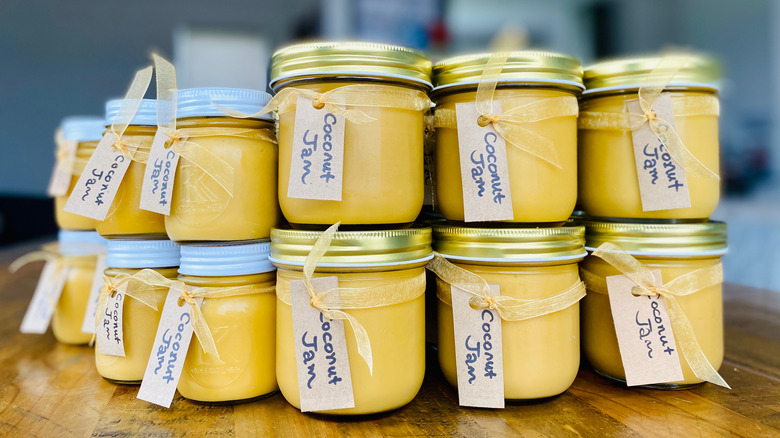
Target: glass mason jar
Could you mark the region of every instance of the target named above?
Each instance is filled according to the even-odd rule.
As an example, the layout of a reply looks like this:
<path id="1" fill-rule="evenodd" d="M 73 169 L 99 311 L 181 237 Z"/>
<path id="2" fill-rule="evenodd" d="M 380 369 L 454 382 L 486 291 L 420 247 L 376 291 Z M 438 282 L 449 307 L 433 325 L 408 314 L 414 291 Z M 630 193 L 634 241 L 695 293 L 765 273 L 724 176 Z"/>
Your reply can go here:
<path id="1" fill-rule="evenodd" d="M 296 44 L 279 50 L 273 55 L 270 87 L 277 93 L 292 88 L 324 93 L 352 85 L 376 85 L 377 89 L 368 93 L 361 99 L 366 105 L 344 105 L 346 109 L 361 112 L 374 120 L 359 123 L 345 119 L 341 201 L 293 198 L 288 193 L 293 155 L 293 142 L 297 106 L 295 102 L 279 107 L 279 200 L 284 217 L 293 225 L 329 225 L 339 221 L 344 225 L 411 224 L 421 211 L 424 197 L 423 146 L 423 115 L 429 104 L 425 95 L 431 88 L 430 79 L 431 63 L 421 52 L 397 46 L 358 42 Z M 418 98 L 416 93 L 422 93 L 426 103 L 425 108 L 411 109 L 380 103 L 384 100 L 405 92 L 410 92 L 410 100 Z"/>
<path id="2" fill-rule="evenodd" d="M 718 178 L 702 175 L 696 176 L 677 166 L 679 171 L 685 172 L 690 196 L 691 207 L 653 211 L 643 211 L 632 139 L 632 131 L 616 129 L 592 129 L 581 126 L 579 130 L 579 199 L 582 207 L 589 216 L 602 218 L 706 220 L 714 211 L 719 201 L 720 185 Z M 673 123 L 681 141 L 694 157 L 715 174 L 719 174 L 718 106 L 716 82 L 718 76 L 717 61 L 704 57 L 695 57 L 683 66 L 662 91 L 671 93 L 672 109 L 675 114 Z M 585 69 L 584 78 L 586 89 L 580 102 L 581 124 L 588 113 L 607 113 L 620 114 L 626 112 L 626 101 L 639 98 L 638 92 L 643 82 L 651 73 L 661 58 L 631 58 L 599 63 Z"/>
<path id="3" fill-rule="evenodd" d="M 128 295 L 124 299 L 122 314 L 125 357 L 102 354 L 95 348 L 96 367 L 99 374 L 104 378 L 115 383 L 130 384 L 140 384 L 142 380 L 153 346 L 168 288 L 147 286 L 154 289 L 157 311 Z M 172 279 L 176 278 L 180 254 L 178 245 L 168 240 L 109 240 L 107 246 L 106 268 L 105 275 L 113 280 L 120 274 L 134 275 L 143 269 L 152 269 L 164 276 Z"/>
<path id="4" fill-rule="evenodd" d="M 528 134 L 508 135 L 506 143 L 506 156 L 513 217 L 505 222 L 526 223 L 561 223 L 567 220 L 574 208 L 577 196 L 577 135 L 576 100 L 582 92 L 582 70 L 579 60 L 570 56 L 547 52 L 522 51 L 511 53 L 501 71 L 492 101 L 500 104 L 503 115 L 514 109 L 532 105 L 541 106 L 526 110 L 540 115 L 535 120 L 516 124 Z M 431 95 L 436 104 L 435 128 L 436 146 L 435 150 L 438 207 L 445 218 L 454 221 L 465 221 L 464 204 L 458 130 L 456 116 L 456 103 L 475 103 L 480 78 L 492 54 L 486 53 L 445 59 L 433 67 L 434 90 Z M 537 141 L 539 135 L 552 145 L 560 167 L 522 149 L 526 143 Z M 484 180 L 491 181 L 486 167 Z"/>
<path id="5" fill-rule="evenodd" d="M 165 238 L 165 224 L 163 215 L 140 208 L 141 192 L 146 163 L 153 139 L 157 130 L 157 102 L 153 99 L 142 99 L 137 112 L 122 136 L 121 140 L 132 146 L 136 146 L 137 150 L 129 166 L 105 219 L 97 222 L 96 229 L 101 236 L 108 238 L 135 238 L 158 239 Z M 124 99 L 109 100 L 106 104 L 106 125 L 110 126 L 116 119 Z"/>
<path id="6" fill-rule="evenodd" d="M 524 300 L 537 300 L 557 296 L 577 286 L 579 282 L 578 262 L 586 255 L 584 248 L 583 227 L 535 228 L 478 228 L 447 226 L 435 226 L 434 231 L 434 249 L 456 266 L 480 276 L 489 284 L 498 284 L 501 295 Z M 575 302 L 563 310 L 524 320 L 515 321 L 501 320 L 505 400 L 528 400 L 554 396 L 566 391 L 575 379 L 580 364 L 579 302 Z M 457 374 L 451 290 L 451 285 L 437 277 L 438 298 L 438 357 L 443 374 L 450 384 L 457 387 Z"/>
<path id="7" fill-rule="evenodd" d="M 88 161 L 102 137 L 105 126 L 104 119 L 99 117 L 82 116 L 67 117 L 61 123 L 63 138 L 67 141 L 74 141 L 78 144 L 73 167 L 73 174 L 68 191 L 65 195 L 55 196 L 55 217 L 58 227 L 65 230 L 86 231 L 95 230 L 96 223 L 94 219 L 64 211 L 64 207 Z"/>
<path id="8" fill-rule="evenodd" d="M 214 104 L 249 114 L 257 113 L 271 98 L 267 93 L 253 90 L 226 88 L 197 88 L 178 90 L 177 129 L 208 153 L 197 153 L 196 163 L 182 155 L 178 164 L 171 202 L 171 214 L 164 219 L 168 236 L 176 242 L 201 241 L 235 241 L 268 238 L 272 227 L 278 224 L 280 217 L 276 191 L 277 147 L 270 140 L 274 135 L 273 121 L 270 115 L 243 119 L 227 116 Z M 232 195 L 204 170 L 203 161 L 220 160 L 232 169 Z"/>
<path id="9" fill-rule="evenodd" d="M 275 267 L 268 261 L 269 242 L 233 243 L 203 245 L 186 245 L 181 247 L 181 264 L 179 268 L 179 279 L 189 286 L 209 288 L 209 293 L 225 295 L 220 297 L 205 297 L 201 305 L 201 310 L 214 340 L 220 359 L 204 352 L 195 334 L 191 341 L 177 388 L 183 397 L 202 402 L 231 402 L 248 400 L 269 394 L 277 390 L 275 353 L 276 329 Z"/>
<path id="10" fill-rule="evenodd" d="M 344 310 L 361 324 L 367 332 L 373 357 L 373 375 L 358 352 L 355 336 L 348 323 L 344 323 L 354 399 L 354 408 L 319 411 L 323 413 L 337 415 L 354 415 L 384 412 L 404 406 L 416 396 L 422 384 L 425 371 L 425 265 L 432 256 L 430 228 L 414 228 L 402 230 L 337 232 L 327 251 L 316 266 L 313 278 L 337 276 L 339 288 L 382 288 L 386 292 L 388 287 L 405 289 L 405 298 L 411 295 L 415 298 L 399 302 L 397 296 L 379 296 L 378 291 L 368 289 L 361 298 L 363 305 Z M 271 260 L 277 267 L 277 377 L 280 390 L 287 401 L 296 408 L 301 409 L 294 335 L 292 308 L 290 304 L 290 282 L 304 279 L 303 266 L 307 256 L 322 232 L 274 229 L 271 238 Z"/>
<path id="11" fill-rule="evenodd" d="M 82 328 L 94 279 L 98 253 L 105 251 L 105 241 L 94 231 L 76 231 L 60 230 L 58 234 L 59 251 L 63 259 L 64 266 L 68 269 L 68 275 L 53 314 L 51 324 L 53 335 L 60 343 L 77 345 L 89 343 L 92 338 L 92 334 L 83 332 Z"/>
<path id="12" fill-rule="evenodd" d="M 695 270 L 720 265 L 720 257 L 726 253 L 726 225 L 717 221 L 698 224 L 649 224 L 617 223 L 582 221 L 586 228 L 587 249 L 590 253 L 606 241 L 615 244 L 652 270 L 660 270 L 664 284 Z M 588 283 L 588 294 L 583 301 L 582 312 L 583 352 L 595 371 L 611 379 L 624 382 L 626 378 L 620 353 L 608 296 L 604 290 L 598 291 Z M 724 352 L 722 285 L 718 283 L 688 295 L 675 297 L 691 325 L 697 341 L 708 361 L 717 370 L 722 363 Z M 581 268 L 601 278 L 621 274 L 618 270 L 600 258 L 590 255 L 581 264 Z M 683 377 L 682 381 L 651 386 L 663 388 L 679 388 L 703 382 L 691 370 L 681 353 L 680 358 Z"/>

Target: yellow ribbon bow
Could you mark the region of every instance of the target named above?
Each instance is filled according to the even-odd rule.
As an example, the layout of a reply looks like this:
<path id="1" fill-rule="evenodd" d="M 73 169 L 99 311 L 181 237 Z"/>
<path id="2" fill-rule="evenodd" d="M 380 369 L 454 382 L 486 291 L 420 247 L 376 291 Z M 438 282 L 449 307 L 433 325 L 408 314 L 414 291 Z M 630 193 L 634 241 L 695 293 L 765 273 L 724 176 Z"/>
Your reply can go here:
<path id="1" fill-rule="evenodd" d="M 204 127 L 176 129 L 176 108 L 174 104 L 174 96 L 177 90 L 175 66 L 154 52 L 152 55 L 156 73 L 157 99 L 158 105 L 157 118 L 158 130 L 162 132 L 169 138 L 165 143 L 165 147 L 170 149 L 176 153 L 182 158 L 201 170 L 211 178 L 232 198 L 234 186 L 234 168 L 219 156 L 197 143 L 189 140 L 192 138 L 205 137 L 222 137 L 226 136 L 266 141 L 276 145 L 277 141 L 275 134 L 268 129 L 259 129 L 216 127 Z M 216 108 L 220 106 L 213 104 Z"/>
<path id="2" fill-rule="evenodd" d="M 441 255 L 436 253 L 426 268 L 437 275 L 440 280 L 471 295 L 469 302 L 470 307 L 477 309 L 488 308 L 492 310 L 496 310 L 502 319 L 508 321 L 520 321 L 538 317 L 560 311 L 569 307 L 581 300 L 585 295 L 585 285 L 579 280 L 565 291 L 557 295 L 541 299 L 521 299 L 502 295 L 494 296 L 487 282 L 480 276 L 453 264 L 448 261 Z M 451 305 L 451 294 L 437 287 L 437 296 L 445 303 Z"/>
<path id="3" fill-rule="evenodd" d="M 721 284 L 723 280 L 722 264 L 698 269 L 685 274 L 660 286 L 656 285 L 655 278 L 650 270 L 639 261 L 616 245 L 606 242 L 594 251 L 591 255 L 601 258 L 635 283 L 632 291 L 633 295 L 652 296 L 661 296 L 666 303 L 677 346 L 693 372 L 700 379 L 731 389 L 706 358 L 696 338 L 694 330 L 685 314 L 675 297 L 689 295 L 705 288 Z M 606 280 L 582 268 L 581 274 L 589 290 L 599 293 L 607 293 Z"/>
<path id="4" fill-rule="evenodd" d="M 699 161 L 686 147 L 670 122 L 659 117 L 653 108 L 657 99 L 679 71 L 689 62 L 691 56 L 669 55 L 661 58 L 656 66 L 645 79 L 638 91 L 639 101 L 643 114 L 583 111 L 577 126 L 582 129 L 633 131 L 647 125 L 667 148 L 673 160 L 693 176 L 719 179 L 719 175 Z M 673 110 L 675 117 L 695 115 L 719 115 L 719 104 L 717 98 L 712 96 L 673 98 Z"/>
<path id="5" fill-rule="evenodd" d="M 241 118 L 257 117 L 278 110 L 279 114 L 291 110 L 296 104 L 299 95 L 312 100 L 312 106 L 317 109 L 326 108 L 328 112 L 344 116 L 347 121 L 354 123 L 369 123 L 377 120 L 360 110 L 349 109 L 353 107 L 386 108 L 402 109 L 414 111 L 424 111 L 430 108 L 431 102 L 425 92 L 396 86 L 375 84 L 354 84 L 339 87 L 323 93 L 308 89 L 292 87 L 284 88 L 271 99 L 265 107 L 255 114 L 247 114 L 214 104 L 222 112 L 232 117 Z"/>
<path id="6" fill-rule="evenodd" d="M 389 283 L 384 285 L 359 288 L 347 288 L 341 287 L 324 291 L 319 291 L 312 285 L 311 280 L 319 261 L 326 252 L 337 230 L 340 223 L 336 223 L 323 232 L 311 249 L 304 264 L 303 272 L 305 285 L 310 296 L 310 304 L 321 312 L 323 316 L 333 320 L 345 320 L 349 322 L 355 335 L 358 352 L 368 367 L 371 375 L 373 371 L 373 359 L 370 340 L 364 327 L 359 321 L 343 310 L 373 308 L 395 305 L 413 300 L 423 295 L 425 291 L 425 274 L 423 273 L 411 279 Z M 286 304 L 291 305 L 290 288 L 289 281 L 278 277 L 276 287 L 278 299 Z"/>
<path id="7" fill-rule="evenodd" d="M 136 72 L 133 80 L 121 104 L 118 112 L 112 124 L 107 127 L 107 134 L 113 135 L 113 142 L 112 146 L 121 152 L 127 159 L 141 162 L 145 162 L 148 157 L 148 151 L 150 144 L 149 139 L 140 139 L 133 141 L 126 140 L 122 138 L 127 128 L 132 122 L 141 104 L 143 98 L 150 84 L 153 71 L 153 67 L 149 66 Z"/>

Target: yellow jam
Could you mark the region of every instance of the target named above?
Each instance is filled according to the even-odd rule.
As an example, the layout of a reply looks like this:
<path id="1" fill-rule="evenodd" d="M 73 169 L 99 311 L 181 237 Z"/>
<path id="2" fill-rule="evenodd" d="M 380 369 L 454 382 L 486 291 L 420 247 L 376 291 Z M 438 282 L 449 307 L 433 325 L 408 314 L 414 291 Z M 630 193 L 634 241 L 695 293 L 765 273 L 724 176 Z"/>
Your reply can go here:
<path id="1" fill-rule="evenodd" d="M 580 129 L 579 134 L 579 200 L 587 214 L 594 217 L 649 219 L 706 219 L 713 213 L 719 201 L 720 183 L 716 178 L 686 174 L 692 207 L 657 211 L 643 211 L 640 196 L 631 131 Z M 714 115 L 674 116 L 677 133 L 685 146 L 700 162 L 715 173 L 719 173 L 718 117 Z M 583 98 L 580 103 L 581 112 L 623 113 L 626 100 L 639 98 L 635 90 L 630 92 L 599 94 Z M 686 89 L 671 90 L 672 99 L 715 95 L 714 91 Z"/>
<path id="2" fill-rule="evenodd" d="M 517 148 L 507 142 L 506 147 L 510 191 L 514 218 L 505 222 L 543 223 L 548 222 L 564 222 L 574 210 L 577 197 L 577 140 L 576 115 L 548 119 L 526 124 L 522 127 L 551 140 L 561 165 L 560 169 L 541 159 Z M 457 126 L 436 128 L 436 182 L 438 206 L 445 219 L 464 222 L 463 191 L 458 143 Z M 576 92 L 550 88 L 500 88 L 495 91 L 493 100 L 500 101 L 504 111 L 544 99 L 554 97 L 577 96 Z M 472 90 L 443 95 L 436 100 L 437 110 L 444 109 L 454 112 L 456 103 L 475 102 L 476 91 Z"/>
<path id="3" fill-rule="evenodd" d="M 625 381 L 625 374 L 618 346 L 608 295 L 590 291 L 583 301 L 582 312 L 582 346 L 585 356 L 597 372 L 618 380 Z M 708 361 L 716 370 L 720 367 L 724 355 L 722 285 L 707 287 L 690 295 L 675 298 L 691 323 L 697 340 Z M 720 263 L 719 257 L 683 258 L 634 257 L 650 269 L 660 269 L 664 284 L 690 271 Z M 621 274 L 617 270 L 602 260 L 589 255 L 582 264 L 583 268 L 602 277 Z M 677 382 L 670 382 L 671 386 L 701 383 L 703 381 L 694 375 L 685 359 L 680 355 L 681 364 L 684 380 Z"/>
<path id="4" fill-rule="evenodd" d="M 178 129 L 195 128 L 224 128 L 225 135 L 189 138 L 194 142 L 223 160 L 233 169 L 233 180 L 232 197 L 208 174 L 183 157 L 179 160 L 171 202 L 171 215 L 165 217 L 165 228 L 170 239 L 176 241 L 229 241 L 268 238 L 272 227 L 277 225 L 280 219 L 276 194 L 277 174 L 277 146 L 268 141 L 231 135 L 231 131 L 238 131 L 269 129 L 273 132 L 273 124 L 266 121 L 247 119 L 235 119 L 227 117 L 192 117 L 177 120 Z"/>
<path id="5" fill-rule="evenodd" d="M 192 339 L 177 388 L 183 397 L 202 402 L 219 402 L 245 400 L 271 393 L 277 389 L 275 362 L 276 298 L 272 292 L 219 298 L 205 298 L 201 306 L 201 310 L 212 334 L 222 362 L 204 352 L 196 336 Z M 275 272 L 258 274 L 217 277 L 207 277 L 180 275 L 179 279 L 191 286 L 217 288 L 252 285 L 263 287 L 273 287 L 275 283 Z"/>
<path id="6" fill-rule="evenodd" d="M 346 409 L 323 411 L 319 413 L 342 415 L 370 414 L 396 409 L 409 403 L 420 389 L 425 372 L 425 354 L 424 293 L 412 301 L 393 305 L 371 308 L 346 310 L 364 326 L 370 340 L 373 358 L 373 374 L 369 373 L 367 365 L 358 353 L 354 335 L 348 323 L 344 323 L 354 397 L 355 407 Z M 291 306 L 277 299 L 277 377 L 280 389 L 286 400 L 295 407 L 300 409 L 300 400 Z M 349 288 L 374 287 L 412 279 L 424 273 L 424 267 L 388 271 L 335 272 L 324 269 L 315 271 L 314 277 L 337 275 L 340 287 Z M 278 271 L 277 284 L 287 284 L 291 281 L 303 279 L 303 272 L 279 267 Z"/>
<path id="7" fill-rule="evenodd" d="M 70 270 L 59 300 L 55 308 L 51 323 L 52 331 L 57 341 L 67 344 L 88 344 L 92 338 L 92 334 L 82 332 L 82 327 L 88 303 L 96 266 L 96 256 L 92 255 L 74 256 L 63 256 L 63 262 Z"/>
<path id="8" fill-rule="evenodd" d="M 566 391 L 575 379 L 579 366 L 579 303 L 560 311 L 524 321 L 501 321 L 503 356 L 504 382 L 505 399 L 534 399 L 554 396 Z M 578 280 L 577 263 L 558 266 L 539 266 L 517 267 L 485 266 L 456 263 L 459 267 L 478 274 L 488 282 L 498 284 L 502 295 L 522 299 L 541 299 L 555 296 L 568 289 Z M 439 300 L 438 309 L 439 331 L 438 354 L 440 366 L 445 377 L 450 384 L 457 387 L 456 359 L 453 326 L 452 306 Z M 451 286 L 440 280 L 436 283 L 448 293 Z"/>
<path id="9" fill-rule="evenodd" d="M 165 238 L 165 224 L 163 215 L 145 210 L 140 209 L 141 190 L 146 164 L 146 158 L 157 128 L 145 126 L 131 126 L 127 128 L 121 139 L 132 145 L 140 145 L 137 154 L 137 158 L 131 162 L 105 219 L 96 223 L 96 231 L 102 236 L 108 238 L 130 238 L 143 236 L 147 238 Z"/>
<path id="10" fill-rule="evenodd" d="M 64 207 L 72 192 L 87 162 L 96 148 L 98 141 L 88 141 L 84 142 L 79 142 L 76 154 L 76 160 L 74 166 L 74 171 L 68 191 L 65 195 L 55 197 L 55 217 L 57 225 L 60 229 L 69 230 L 84 231 L 95 230 L 96 224 L 95 220 L 87 217 L 64 211 Z"/>
<path id="11" fill-rule="evenodd" d="M 123 306 L 123 326 L 125 357 L 114 356 L 102 354 L 95 349 L 96 368 L 99 374 L 106 379 L 117 383 L 134 384 L 140 384 L 144 374 L 153 346 L 157 327 L 159 323 L 162 310 L 168 290 L 167 288 L 154 288 L 157 294 L 156 311 L 130 296 L 126 296 Z M 109 268 L 105 270 L 106 276 L 113 279 L 120 273 L 131 275 L 136 273 L 141 269 Z M 160 268 L 155 270 L 167 278 L 175 278 L 177 274 L 177 268 Z"/>

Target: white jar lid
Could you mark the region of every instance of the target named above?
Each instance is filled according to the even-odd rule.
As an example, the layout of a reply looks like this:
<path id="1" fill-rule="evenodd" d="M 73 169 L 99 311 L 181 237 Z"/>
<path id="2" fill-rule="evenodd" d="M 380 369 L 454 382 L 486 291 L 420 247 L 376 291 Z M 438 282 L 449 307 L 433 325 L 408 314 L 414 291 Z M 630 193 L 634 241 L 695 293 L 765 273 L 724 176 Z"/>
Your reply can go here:
<path id="1" fill-rule="evenodd" d="M 94 231 L 81 231 L 59 230 L 58 235 L 59 250 L 62 254 L 69 255 L 82 255 L 95 254 L 99 252 L 104 252 L 107 240 Z"/>
<path id="2" fill-rule="evenodd" d="M 94 141 L 98 141 L 102 138 L 105 127 L 105 121 L 102 117 L 92 116 L 72 116 L 62 120 L 61 125 L 63 132 L 63 137 L 67 140 L 71 140 L 79 142 Z"/>
<path id="3" fill-rule="evenodd" d="M 137 111 L 130 124 L 130 125 L 151 126 L 157 126 L 157 103 L 156 99 L 141 99 L 141 102 Z M 106 126 L 113 124 L 119 112 L 124 99 L 114 99 L 106 102 L 105 109 L 106 113 L 105 122 L 104 122 Z"/>
<path id="4" fill-rule="evenodd" d="M 107 249 L 106 266 L 113 268 L 135 268 L 133 269 L 176 267 L 179 265 L 180 255 L 180 246 L 171 240 L 109 240 L 107 244 Z"/>
<path id="5" fill-rule="evenodd" d="M 217 105 L 247 114 L 254 114 L 261 110 L 271 99 L 271 95 L 261 91 L 248 89 L 226 88 L 195 88 L 178 90 L 177 95 L 177 118 L 213 116 L 220 117 L 229 117 L 220 110 Z M 270 113 L 254 118 L 262 120 L 273 121 Z"/>
<path id="6" fill-rule="evenodd" d="M 252 241 L 252 243 L 240 242 L 230 242 L 189 244 L 181 246 L 181 261 L 179 269 L 179 274 L 198 276 L 228 276 L 256 274 L 274 271 L 276 269 L 269 260 L 270 250 L 270 241 Z"/>

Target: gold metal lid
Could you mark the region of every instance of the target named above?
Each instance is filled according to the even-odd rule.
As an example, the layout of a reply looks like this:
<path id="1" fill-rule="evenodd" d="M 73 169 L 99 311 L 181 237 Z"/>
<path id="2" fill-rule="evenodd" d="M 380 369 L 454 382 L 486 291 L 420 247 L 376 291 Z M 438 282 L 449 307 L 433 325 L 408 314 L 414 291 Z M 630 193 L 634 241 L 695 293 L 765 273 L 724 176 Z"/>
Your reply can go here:
<path id="1" fill-rule="evenodd" d="M 582 80 L 583 71 L 580 61 L 572 56 L 544 51 L 515 51 L 510 54 L 501 72 L 499 82 L 524 83 L 551 83 L 584 88 Z M 436 90 L 461 85 L 478 84 L 484 69 L 490 57 L 491 53 L 482 53 L 449 58 L 437 63 L 433 68 L 433 82 Z"/>
<path id="2" fill-rule="evenodd" d="M 587 89 L 586 93 L 592 92 L 597 89 L 638 88 L 656 66 L 661 58 L 659 55 L 652 57 L 614 59 L 600 62 L 585 68 L 583 79 Z M 671 84 L 704 86 L 710 88 L 716 88 L 716 83 L 721 75 L 721 68 L 719 62 L 713 57 L 701 54 L 679 56 L 690 56 L 686 63 L 675 75 Z"/>
<path id="3" fill-rule="evenodd" d="M 433 245 L 435 250 L 449 259 L 500 263 L 579 260 L 586 255 L 584 247 L 584 226 L 544 228 L 477 228 L 443 225 L 433 227 L 434 240 Z"/>
<path id="4" fill-rule="evenodd" d="M 727 248 L 727 227 L 725 223 L 712 221 L 703 223 L 667 224 L 622 223 L 582 220 L 578 222 L 586 227 L 586 246 L 591 251 L 607 241 L 619 246 L 629 253 L 641 255 L 670 256 L 690 256 L 721 255 L 725 253 Z"/>
<path id="5" fill-rule="evenodd" d="M 375 231 L 340 231 L 336 233 L 327 251 L 317 265 L 323 267 L 363 267 L 411 264 L 428 260 L 432 257 L 431 238 L 431 227 Z M 271 255 L 269 259 L 276 264 L 302 266 L 316 241 L 321 235 L 322 231 L 309 231 L 273 228 L 271 232 Z"/>
<path id="6" fill-rule="evenodd" d="M 421 84 L 430 88 L 431 62 L 422 52 L 400 46 L 363 42 L 312 42 L 285 47 L 276 51 L 272 56 L 272 63 L 270 87 L 276 91 L 283 82 L 293 79 L 306 77 L 365 76 L 392 79 Z"/>

